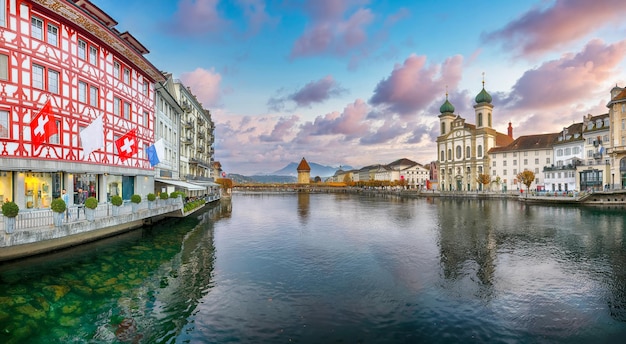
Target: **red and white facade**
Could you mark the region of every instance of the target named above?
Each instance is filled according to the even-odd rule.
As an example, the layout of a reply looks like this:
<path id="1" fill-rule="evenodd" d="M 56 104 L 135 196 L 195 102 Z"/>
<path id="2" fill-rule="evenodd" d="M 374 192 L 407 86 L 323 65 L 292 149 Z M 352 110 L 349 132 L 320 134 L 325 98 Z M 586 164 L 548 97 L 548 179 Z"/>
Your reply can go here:
<path id="1" fill-rule="evenodd" d="M 11 200 L 17 203 L 22 210 L 47 208 L 53 198 L 59 197 L 62 189 L 66 189 L 72 202 L 79 189 L 103 202 L 116 193 L 127 199 L 133 194 L 145 195 L 153 191 L 154 171 L 147 159 L 145 148 L 154 143 L 154 83 L 164 80 L 163 74 L 142 56 L 148 52 L 131 34 L 118 32 L 114 27 L 117 23 L 88 0 L 0 0 L 0 202 Z M 32 144 L 30 123 L 49 99 L 58 132 L 36 149 Z M 103 116 L 104 146 L 85 157 L 79 133 L 99 116 Z M 123 162 L 118 155 L 115 140 L 133 129 L 137 131 L 138 153 Z"/>

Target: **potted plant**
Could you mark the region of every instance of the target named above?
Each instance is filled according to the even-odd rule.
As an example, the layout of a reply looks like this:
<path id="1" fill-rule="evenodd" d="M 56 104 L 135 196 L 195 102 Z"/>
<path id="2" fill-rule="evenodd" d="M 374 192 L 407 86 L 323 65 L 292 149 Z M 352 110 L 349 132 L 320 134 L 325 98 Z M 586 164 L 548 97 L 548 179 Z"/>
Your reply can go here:
<path id="1" fill-rule="evenodd" d="M 63 222 L 64 212 L 66 211 L 67 207 L 65 201 L 61 198 L 60 197 L 55 199 L 51 202 L 51 209 L 53 212 L 53 222 L 55 227 L 59 227 L 62 226 Z"/>
<path id="2" fill-rule="evenodd" d="M 138 210 L 138 206 L 141 201 L 142 200 L 140 195 L 137 194 L 133 194 L 131 197 L 132 207 L 132 212 L 134 213 Z"/>
<path id="3" fill-rule="evenodd" d="M 167 205 L 167 201 L 169 197 L 168 193 L 166 192 L 162 192 L 159 194 L 159 198 L 161 201 L 160 205 Z"/>
<path id="4" fill-rule="evenodd" d="M 123 202 L 122 198 L 118 195 L 115 195 L 111 197 L 111 203 L 113 206 L 112 208 L 113 216 L 118 216 L 119 214 L 119 210 L 123 203 Z"/>
<path id="5" fill-rule="evenodd" d="M 177 200 L 180 195 L 180 193 L 176 191 L 175 191 L 170 194 L 170 199 L 172 199 L 171 204 L 176 204 L 178 202 Z"/>
<path id="6" fill-rule="evenodd" d="M 147 194 L 148 206 L 149 209 L 152 209 L 154 204 L 154 202 L 156 199 L 156 195 L 152 193 L 148 193 L 150 194 Z"/>
<path id="7" fill-rule="evenodd" d="M 93 196 L 88 198 L 85 201 L 85 215 L 88 221 L 94 221 L 95 219 L 95 209 L 97 208 L 98 204 L 98 200 L 94 197 Z"/>
<path id="8" fill-rule="evenodd" d="M 10 202 L 5 202 L 2 206 L 2 214 L 6 217 L 5 222 L 5 231 L 9 234 L 13 233 L 15 227 L 16 217 L 19 212 L 19 208 L 17 204 L 13 202 L 9 201 Z"/>

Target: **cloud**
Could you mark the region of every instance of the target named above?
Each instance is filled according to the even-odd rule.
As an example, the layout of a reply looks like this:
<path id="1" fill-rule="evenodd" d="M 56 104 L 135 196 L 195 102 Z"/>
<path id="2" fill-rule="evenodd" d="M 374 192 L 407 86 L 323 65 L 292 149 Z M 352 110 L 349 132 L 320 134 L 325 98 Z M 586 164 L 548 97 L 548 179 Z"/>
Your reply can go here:
<path id="1" fill-rule="evenodd" d="M 211 70 L 207 70 L 200 68 L 198 68 L 192 72 L 182 73 L 180 77 L 185 86 L 189 87 L 192 91 L 192 92 L 203 105 L 205 108 L 212 107 L 219 105 L 221 97 L 220 85 L 222 79 L 220 74 L 215 72 L 212 67 Z"/>
<path id="2" fill-rule="evenodd" d="M 439 99 L 446 86 L 452 89 L 456 89 L 461 79 L 463 56 L 457 55 L 449 58 L 441 65 L 434 65 L 426 66 L 426 56 L 410 55 L 402 65 L 396 65 L 390 76 L 382 80 L 378 83 L 370 100 L 372 105 L 385 107 L 389 110 L 404 116 L 415 114 L 418 110 L 426 108 L 435 99 Z"/>
<path id="3" fill-rule="evenodd" d="M 353 6 L 362 2 L 324 0 L 322 1 L 310 1 L 304 6 L 307 13 L 311 17 L 312 25 L 306 28 L 303 34 L 295 41 L 290 54 L 290 58 L 295 58 L 318 55 L 325 53 L 342 56 L 364 43 L 367 39 L 366 28 L 373 20 L 374 16 L 370 9 L 363 8 L 359 8 L 353 13 L 348 18 L 344 19 L 344 14 Z"/>
<path id="4" fill-rule="evenodd" d="M 271 133 L 272 134 L 266 135 L 264 134 L 260 135 L 260 140 L 264 142 L 282 142 L 291 134 L 298 123 L 301 117 L 295 115 L 288 117 L 282 117 L 279 119 Z"/>
<path id="5" fill-rule="evenodd" d="M 208 33 L 213 33 L 224 29 L 227 23 L 219 14 L 217 8 L 218 0 L 181 0 L 177 10 L 174 14 L 171 23 L 166 24 L 167 31 L 182 36 L 201 36 Z"/>
<path id="6" fill-rule="evenodd" d="M 250 34 L 256 34 L 260 30 L 263 25 L 268 24 L 275 24 L 277 21 L 268 14 L 266 10 L 266 6 L 264 0 L 238 0 L 237 3 L 239 5 L 243 12 L 244 17 L 247 19 L 247 23 L 249 28 Z"/>
<path id="7" fill-rule="evenodd" d="M 366 116 L 370 109 L 368 105 L 362 99 L 357 99 L 351 104 L 347 105 L 341 113 L 334 112 L 321 116 L 316 117 L 313 122 L 306 122 L 301 128 L 300 137 L 311 135 L 317 136 L 326 135 L 341 135 L 348 141 L 366 134 L 369 130 L 368 126 L 365 122 Z"/>
<path id="8" fill-rule="evenodd" d="M 268 100 L 268 106 L 275 111 L 281 111 L 284 107 L 284 103 L 288 101 L 294 101 L 297 107 L 309 107 L 315 103 L 321 103 L 333 97 L 338 97 L 344 95 L 347 91 L 336 82 L 331 75 L 329 75 L 319 80 L 309 82 L 301 89 L 293 93 L 283 97 L 273 97 Z"/>
<path id="9" fill-rule="evenodd" d="M 531 110 L 569 106 L 594 97 L 591 90 L 605 89 L 613 76 L 618 74 L 617 68 L 626 56 L 626 40 L 612 44 L 607 44 L 597 39 L 589 42 L 579 54 L 568 54 L 557 60 L 548 61 L 536 68 L 526 71 L 514 85 L 508 97 L 502 100 L 502 104 L 509 109 L 526 110 Z"/>
<path id="10" fill-rule="evenodd" d="M 574 42 L 601 27 L 619 23 L 626 14 L 626 8 L 622 0 L 598 0 L 594 1 L 582 0 L 555 0 L 550 7 L 544 9 L 536 7 L 525 13 L 517 19 L 509 23 L 504 28 L 483 35 L 483 41 L 487 43 L 496 42 L 501 42 L 506 49 L 516 51 L 522 55 L 531 56 L 547 52 L 568 43 Z"/>

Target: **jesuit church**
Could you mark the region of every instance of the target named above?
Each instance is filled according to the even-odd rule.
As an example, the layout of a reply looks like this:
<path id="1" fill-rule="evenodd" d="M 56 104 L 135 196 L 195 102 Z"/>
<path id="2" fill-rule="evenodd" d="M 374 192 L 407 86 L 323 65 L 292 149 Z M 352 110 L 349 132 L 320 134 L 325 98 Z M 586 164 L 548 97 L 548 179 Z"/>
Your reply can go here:
<path id="1" fill-rule="evenodd" d="M 490 168 L 490 159 L 488 153 L 491 148 L 509 145 L 513 140 L 513 136 L 511 123 L 509 123 L 508 134 L 497 132 L 492 126 L 492 116 L 493 108 L 491 95 L 485 89 L 483 80 L 483 88 L 475 98 L 475 124 L 466 123 L 465 119 L 455 113 L 455 109 L 448 99 L 448 95 L 446 92 L 446 100 L 440 108 L 440 134 L 437 139 L 439 174 L 439 186 L 442 191 L 469 191 L 482 190 L 482 184 L 477 181 L 478 174 L 489 174 Z"/>

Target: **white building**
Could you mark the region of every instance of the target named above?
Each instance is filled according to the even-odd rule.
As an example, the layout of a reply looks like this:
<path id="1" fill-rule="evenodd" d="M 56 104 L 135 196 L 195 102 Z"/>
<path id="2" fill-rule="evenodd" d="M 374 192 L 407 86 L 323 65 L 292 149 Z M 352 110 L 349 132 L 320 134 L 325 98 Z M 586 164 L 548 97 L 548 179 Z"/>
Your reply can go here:
<path id="1" fill-rule="evenodd" d="M 582 133 L 582 123 L 574 123 L 560 132 L 553 147 L 554 160 L 552 164 L 546 164 L 543 170 L 544 182 L 544 190 L 552 192 L 558 192 L 575 190 L 579 190 L 577 177 L 576 166 L 582 165 L 584 156 L 584 139 Z"/>
<path id="2" fill-rule="evenodd" d="M 607 149 L 610 144 L 610 118 L 608 113 L 603 115 L 593 116 L 589 115 L 585 117 L 582 128 L 584 141 L 584 164 L 577 167 L 580 183 L 580 190 L 600 190 L 610 187 L 611 181 L 610 175 L 611 173 L 611 160 L 607 153 Z"/>

